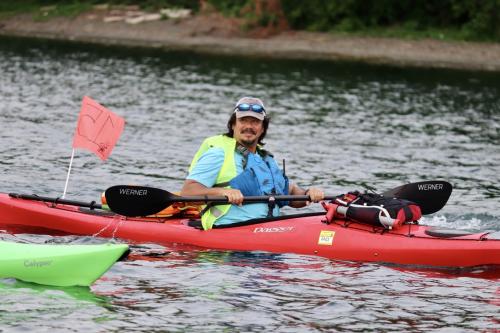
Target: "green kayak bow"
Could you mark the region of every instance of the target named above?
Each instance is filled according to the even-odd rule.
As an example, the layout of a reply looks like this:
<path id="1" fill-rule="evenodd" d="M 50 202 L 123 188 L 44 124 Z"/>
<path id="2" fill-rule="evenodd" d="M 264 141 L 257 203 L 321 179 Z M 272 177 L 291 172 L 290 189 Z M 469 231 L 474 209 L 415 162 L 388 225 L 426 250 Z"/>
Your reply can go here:
<path id="1" fill-rule="evenodd" d="M 82 245 L 60 244 L 29 244 L 0 241 L 0 278 L 15 278 L 23 281 L 55 286 L 89 286 L 105 273 L 115 262 L 128 252 L 128 244 L 98 244 Z"/>

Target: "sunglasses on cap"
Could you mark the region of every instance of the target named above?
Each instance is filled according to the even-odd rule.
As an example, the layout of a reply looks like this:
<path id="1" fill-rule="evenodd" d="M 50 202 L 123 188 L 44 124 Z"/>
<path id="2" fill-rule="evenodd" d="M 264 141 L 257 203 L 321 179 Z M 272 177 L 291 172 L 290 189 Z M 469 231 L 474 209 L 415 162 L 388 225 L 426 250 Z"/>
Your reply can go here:
<path id="1" fill-rule="evenodd" d="M 235 107 L 235 111 L 250 111 L 258 113 L 265 113 L 265 110 L 263 106 L 258 104 L 253 104 L 243 103 L 241 104 L 240 104 Z"/>

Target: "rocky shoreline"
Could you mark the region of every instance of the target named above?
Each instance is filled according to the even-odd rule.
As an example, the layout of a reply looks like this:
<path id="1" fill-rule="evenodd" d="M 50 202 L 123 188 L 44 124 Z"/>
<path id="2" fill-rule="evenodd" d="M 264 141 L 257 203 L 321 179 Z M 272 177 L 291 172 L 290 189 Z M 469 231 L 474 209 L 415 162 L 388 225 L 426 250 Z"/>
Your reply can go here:
<path id="1" fill-rule="evenodd" d="M 365 63 L 428 68 L 443 68 L 500 72 L 500 44 L 490 43 L 447 42 L 435 40 L 403 40 L 387 38 L 348 37 L 325 33 L 314 33 L 299 31 L 287 31 L 261 36 L 242 32 L 238 20 L 225 18 L 217 13 L 204 13 L 168 19 L 139 19 L 135 19 L 133 24 L 127 23 L 125 19 L 110 18 L 110 12 L 105 10 L 94 10 L 72 18 L 55 17 L 44 21 L 35 21 L 31 15 L 25 14 L 0 20 L 0 35 L 5 36 L 31 37 L 90 43 L 147 47 L 169 50 L 191 51 L 208 54 L 221 54 L 269 58 L 361 61 Z"/>

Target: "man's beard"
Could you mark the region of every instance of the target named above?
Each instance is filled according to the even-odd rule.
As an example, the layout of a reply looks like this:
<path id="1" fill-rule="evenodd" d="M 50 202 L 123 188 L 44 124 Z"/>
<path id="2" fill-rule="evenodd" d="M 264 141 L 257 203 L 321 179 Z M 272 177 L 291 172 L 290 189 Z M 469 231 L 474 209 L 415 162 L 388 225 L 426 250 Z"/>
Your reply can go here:
<path id="1" fill-rule="evenodd" d="M 240 139 L 240 143 L 245 146 L 249 147 L 253 146 L 257 144 L 259 138 L 258 137 L 255 139 Z M 249 133 L 254 135 L 258 134 L 253 130 L 251 129 L 247 129 L 241 132 L 241 134 L 244 134 Z"/>
<path id="2" fill-rule="evenodd" d="M 251 140 L 246 140 L 242 139 L 240 143 L 245 146 L 249 147 L 254 145 L 258 142 L 258 138 Z"/>

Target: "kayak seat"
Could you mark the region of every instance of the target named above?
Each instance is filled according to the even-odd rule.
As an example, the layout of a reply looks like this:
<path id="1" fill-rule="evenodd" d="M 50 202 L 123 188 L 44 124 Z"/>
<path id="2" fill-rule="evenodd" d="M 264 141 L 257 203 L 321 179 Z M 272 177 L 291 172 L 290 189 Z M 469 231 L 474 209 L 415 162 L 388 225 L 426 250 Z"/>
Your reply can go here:
<path id="1" fill-rule="evenodd" d="M 426 234 L 433 237 L 442 238 L 448 238 L 465 236 L 470 235 L 476 233 L 471 231 L 465 230 L 450 229 L 444 228 L 439 228 L 435 227 L 437 228 L 430 228 L 425 231 Z"/>

